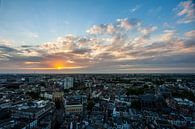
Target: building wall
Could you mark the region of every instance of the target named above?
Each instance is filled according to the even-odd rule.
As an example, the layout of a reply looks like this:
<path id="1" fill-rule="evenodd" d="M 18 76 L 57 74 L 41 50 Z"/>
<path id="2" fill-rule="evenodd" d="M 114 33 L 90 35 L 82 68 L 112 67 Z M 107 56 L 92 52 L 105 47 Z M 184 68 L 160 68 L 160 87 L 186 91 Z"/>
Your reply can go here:
<path id="1" fill-rule="evenodd" d="M 81 104 L 77 104 L 79 105 L 65 105 L 65 111 L 67 114 L 70 113 L 79 113 L 83 111 L 83 105 Z"/>
<path id="2" fill-rule="evenodd" d="M 68 89 L 73 87 L 73 78 L 71 77 L 66 77 L 65 79 L 64 77 L 63 84 L 64 89 Z"/>
<path id="3" fill-rule="evenodd" d="M 53 94 L 53 98 L 54 102 L 56 100 L 63 100 L 64 92 L 54 92 Z"/>

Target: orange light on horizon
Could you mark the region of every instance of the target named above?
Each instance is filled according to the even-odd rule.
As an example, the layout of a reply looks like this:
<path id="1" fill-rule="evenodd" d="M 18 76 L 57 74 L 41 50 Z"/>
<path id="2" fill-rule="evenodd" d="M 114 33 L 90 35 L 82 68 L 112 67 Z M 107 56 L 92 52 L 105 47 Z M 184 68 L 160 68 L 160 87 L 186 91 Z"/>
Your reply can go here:
<path id="1" fill-rule="evenodd" d="M 27 68 L 17 68 L 15 69 L 22 70 L 57 70 L 59 69 L 57 68 L 52 68 L 38 67 L 29 67 Z M 63 70 L 74 69 L 84 68 L 86 67 L 78 66 L 75 66 L 71 67 L 62 67 L 58 70 Z"/>
<path id="2" fill-rule="evenodd" d="M 35 62 L 27 61 L 23 63 L 27 65 L 40 64 L 40 62 Z"/>
<path id="3" fill-rule="evenodd" d="M 58 66 L 57 69 L 60 70 L 64 67 L 62 67 Z"/>
<path id="4" fill-rule="evenodd" d="M 19 69 L 34 70 L 59 70 L 72 69 L 76 69 L 85 67 L 83 66 L 79 66 L 77 65 L 72 61 L 67 60 L 67 61 L 59 59 L 54 60 L 46 61 L 42 62 L 42 64 L 45 64 L 49 67 L 32 67 L 20 68 L 16 68 Z M 29 62 L 31 63 L 27 62 L 27 63 L 25 61 L 25 64 L 31 64 L 31 65 L 36 64 L 41 64 L 41 62 L 37 63 L 32 62 L 34 63 Z"/>
<path id="5" fill-rule="evenodd" d="M 57 59 L 56 60 L 48 61 L 47 63 L 51 69 L 61 70 L 66 69 L 71 69 L 82 68 L 82 66 L 80 66 L 76 65 L 73 61 L 66 60 L 68 61 L 65 60 Z"/>
<path id="6" fill-rule="evenodd" d="M 51 67 L 58 69 L 56 70 L 61 70 L 62 69 L 70 66 L 70 64 L 67 64 L 65 61 L 61 60 L 53 60 L 55 61 L 51 61 Z"/>

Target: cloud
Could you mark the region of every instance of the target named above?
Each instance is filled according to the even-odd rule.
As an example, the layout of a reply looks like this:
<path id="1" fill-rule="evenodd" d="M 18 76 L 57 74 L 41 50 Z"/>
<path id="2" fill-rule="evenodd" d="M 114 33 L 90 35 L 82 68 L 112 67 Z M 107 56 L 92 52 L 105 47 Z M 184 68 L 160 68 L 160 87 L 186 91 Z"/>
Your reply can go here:
<path id="1" fill-rule="evenodd" d="M 29 45 L 21 45 L 22 48 L 35 48 L 39 46 Z"/>
<path id="2" fill-rule="evenodd" d="M 40 62 L 33 62 L 27 61 L 23 63 L 27 65 L 40 64 Z"/>
<path id="3" fill-rule="evenodd" d="M 174 37 L 178 37 L 176 35 L 176 30 L 171 30 L 173 29 L 169 30 L 163 30 L 163 33 L 156 37 L 158 38 L 155 40 L 162 41 L 164 42 L 165 41 L 171 41 L 176 38 Z"/>
<path id="4" fill-rule="evenodd" d="M 185 36 L 190 38 L 194 38 L 195 40 L 195 30 L 191 30 L 191 31 L 185 33 Z"/>
<path id="5" fill-rule="evenodd" d="M 112 23 L 98 25 L 94 25 L 88 29 L 86 34 L 78 36 L 77 35 L 69 34 L 52 41 L 43 43 L 35 46 L 31 45 L 12 46 L 4 45 L 0 45 L 0 69 L 4 69 L 8 67 L 15 69 L 32 71 L 36 70 L 43 70 L 48 71 L 60 69 L 66 70 L 69 69 L 88 72 L 99 70 L 100 71 L 113 71 L 120 72 L 120 69 L 146 68 L 150 69 L 154 68 L 159 69 L 162 67 L 173 67 L 175 62 L 179 67 L 192 66 L 195 62 L 191 60 L 195 57 L 194 30 L 187 32 L 182 36 L 178 36 L 177 30 L 171 29 L 159 30 L 158 34 L 153 33 L 159 28 L 156 26 L 149 26 L 142 24 L 139 20 L 124 18 L 122 19 L 118 19 Z"/>
<path id="6" fill-rule="evenodd" d="M 124 31 L 128 31 L 135 27 L 139 24 L 139 21 L 135 19 L 132 19 L 125 18 L 121 19 L 117 19 L 114 23 L 104 24 L 98 25 L 94 25 L 86 31 L 89 34 L 96 35 L 100 35 L 104 34 L 111 35 L 123 32 Z"/>
<path id="7" fill-rule="evenodd" d="M 28 37 L 33 38 L 38 38 L 40 36 L 36 33 L 32 32 L 27 32 L 24 34 Z"/>
<path id="8" fill-rule="evenodd" d="M 179 17 L 180 17 L 178 21 L 177 22 L 181 24 L 182 23 L 187 24 L 185 23 L 190 23 L 195 21 L 195 5 L 193 1 L 191 0 L 186 1 L 180 2 L 178 6 L 173 10 L 176 10 L 178 18 Z"/>
<path id="9" fill-rule="evenodd" d="M 16 49 L 6 46 L 0 46 L 0 50 L 7 53 L 17 51 Z"/>
<path id="10" fill-rule="evenodd" d="M 12 40 L 4 39 L 0 39 L 0 45 L 5 45 L 9 46 L 13 44 L 13 41 Z"/>
<path id="11" fill-rule="evenodd" d="M 111 24 L 106 24 L 108 25 L 104 24 L 103 24 L 101 25 L 96 25 L 92 26 L 89 30 L 85 31 L 90 34 L 112 34 L 116 31 L 113 25 Z"/>
<path id="12" fill-rule="evenodd" d="M 124 18 L 126 19 L 117 19 L 117 25 L 118 27 L 126 30 L 130 30 L 131 29 L 138 24 L 138 21 L 134 19 L 130 19 Z"/>
<path id="13" fill-rule="evenodd" d="M 85 48 L 81 48 L 79 49 L 75 49 L 71 51 L 71 53 L 78 54 L 83 54 L 91 52 L 91 49 Z"/>
<path id="14" fill-rule="evenodd" d="M 144 36 L 148 36 L 153 32 L 156 30 L 157 30 L 157 26 L 153 26 L 151 27 L 143 28 L 139 28 L 139 30 Z"/>
<path id="15" fill-rule="evenodd" d="M 173 29 L 171 30 L 175 29 L 175 24 L 173 23 L 168 22 L 164 22 L 163 24 L 163 28 L 166 29 Z"/>
<path id="16" fill-rule="evenodd" d="M 135 7 L 129 10 L 131 14 L 132 13 L 133 13 L 139 9 L 140 9 L 141 6 L 140 5 L 136 5 Z"/>

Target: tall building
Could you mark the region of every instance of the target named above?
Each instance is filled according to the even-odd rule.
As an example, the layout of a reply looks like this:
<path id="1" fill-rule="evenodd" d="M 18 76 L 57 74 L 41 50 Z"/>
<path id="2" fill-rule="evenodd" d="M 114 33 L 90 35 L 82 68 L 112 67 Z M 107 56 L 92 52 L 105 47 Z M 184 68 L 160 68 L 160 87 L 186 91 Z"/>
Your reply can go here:
<path id="1" fill-rule="evenodd" d="M 64 89 L 68 89 L 73 87 L 73 78 L 71 77 L 66 77 L 65 79 L 64 77 L 63 84 Z"/>

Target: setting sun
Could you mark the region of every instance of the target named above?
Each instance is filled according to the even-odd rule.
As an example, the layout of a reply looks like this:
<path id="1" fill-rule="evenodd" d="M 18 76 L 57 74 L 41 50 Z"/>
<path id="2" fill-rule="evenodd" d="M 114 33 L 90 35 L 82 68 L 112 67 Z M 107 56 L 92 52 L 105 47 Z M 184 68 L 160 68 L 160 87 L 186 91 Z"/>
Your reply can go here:
<path id="1" fill-rule="evenodd" d="M 162 1 L 150 0 L 150 2 L 143 0 L 126 0 L 122 1 L 118 0 L 114 1 L 110 0 L 103 1 L 95 0 L 92 2 L 77 0 L 59 0 L 58 2 L 50 0 L 43 0 L 38 7 L 38 2 L 31 0 L 26 1 L 22 0 L 0 0 L 0 73 L 15 72 L 51 72 L 55 73 L 72 72 L 85 73 L 98 72 L 102 73 L 109 72 L 113 73 L 136 72 L 154 72 L 158 73 L 165 72 L 188 72 L 195 72 L 195 63 L 194 59 L 195 55 L 195 4 L 194 0 L 172 0 Z M 88 17 L 81 17 L 86 15 Z"/>
<path id="2" fill-rule="evenodd" d="M 60 66 L 56 68 L 59 70 L 63 69 L 63 67 L 60 67 Z"/>
<path id="3" fill-rule="evenodd" d="M 58 59 L 54 60 L 52 60 L 47 62 L 48 66 L 51 68 L 49 69 L 54 69 L 58 70 L 69 69 L 81 68 L 81 66 L 77 66 L 74 62 L 64 60 Z"/>
<path id="4" fill-rule="evenodd" d="M 55 60 L 50 63 L 52 63 L 52 67 L 57 69 L 58 70 L 64 69 L 65 68 L 69 66 L 69 65 L 64 62 L 66 61 L 60 60 Z"/>
<path id="5" fill-rule="evenodd" d="M 66 60 L 68 61 L 60 59 L 54 59 L 56 60 L 52 60 L 40 62 L 23 62 L 27 65 L 38 64 L 43 64 L 47 66 L 45 67 L 33 67 L 17 68 L 18 69 L 33 70 L 58 70 L 73 69 L 83 68 L 86 66 L 78 66 L 77 63 L 76 65 L 74 61 Z"/>

